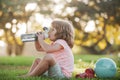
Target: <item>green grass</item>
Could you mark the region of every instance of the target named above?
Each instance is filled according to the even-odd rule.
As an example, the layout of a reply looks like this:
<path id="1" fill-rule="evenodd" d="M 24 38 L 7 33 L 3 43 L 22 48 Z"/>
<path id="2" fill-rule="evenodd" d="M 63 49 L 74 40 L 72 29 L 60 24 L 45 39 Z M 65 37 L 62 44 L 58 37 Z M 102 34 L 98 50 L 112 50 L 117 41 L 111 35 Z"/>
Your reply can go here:
<path id="1" fill-rule="evenodd" d="M 45 77 L 33 77 L 25 78 L 21 78 L 15 77 L 26 73 L 27 73 L 30 67 L 30 66 L 35 58 L 36 57 L 29 57 L 19 56 L 17 57 L 0 57 L 0 80 L 54 80 L 53 78 Z M 105 80 L 114 80 L 112 79 L 117 80 L 115 79 L 119 80 L 118 79 L 120 76 L 120 58 L 116 56 L 106 55 L 75 55 L 75 62 L 76 68 L 81 69 L 81 68 L 85 69 L 89 67 L 93 67 L 95 63 L 98 59 L 103 57 L 107 57 L 111 58 L 116 62 L 118 71 L 117 72 L 117 76 L 116 74 L 115 78 L 110 79 L 103 79 Z M 75 72 L 74 72 L 73 76 L 74 77 L 70 79 L 73 80 L 84 80 L 82 79 L 76 79 L 74 76 L 77 73 Z M 94 78 L 92 79 L 90 80 L 104 80 L 102 79 L 96 78 Z M 83 79 L 85 80 L 89 80 L 90 79 Z"/>

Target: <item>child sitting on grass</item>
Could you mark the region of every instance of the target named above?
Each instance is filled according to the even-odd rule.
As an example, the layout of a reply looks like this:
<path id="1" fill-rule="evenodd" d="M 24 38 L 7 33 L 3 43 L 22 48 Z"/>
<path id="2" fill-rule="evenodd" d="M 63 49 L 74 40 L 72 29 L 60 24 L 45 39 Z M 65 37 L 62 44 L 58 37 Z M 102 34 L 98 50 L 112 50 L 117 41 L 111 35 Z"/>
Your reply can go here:
<path id="1" fill-rule="evenodd" d="M 74 68 L 74 59 L 73 54 L 71 49 L 72 49 L 74 42 L 74 30 L 72 24 L 70 22 L 63 20 L 54 20 L 51 25 L 51 27 L 49 33 L 48 32 L 49 38 L 52 42 L 51 44 L 47 44 L 44 40 L 44 34 L 41 32 L 37 32 L 37 34 L 36 34 L 38 38 L 39 39 L 35 42 L 35 46 L 38 52 L 39 51 L 45 51 L 46 53 L 46 54 L 43 58 L 43 59 L 38 58 L 36 59 L 35 60 L 32 65 L 29 71 L 26 75 L 23 75 L 23 77 L 34 76 L 40 76 L 44 74 L 46 72 L 48 72 L 48 76 L 52 77 L 63 78 L 68 78 L 72 77 L 72 73 Z"/>

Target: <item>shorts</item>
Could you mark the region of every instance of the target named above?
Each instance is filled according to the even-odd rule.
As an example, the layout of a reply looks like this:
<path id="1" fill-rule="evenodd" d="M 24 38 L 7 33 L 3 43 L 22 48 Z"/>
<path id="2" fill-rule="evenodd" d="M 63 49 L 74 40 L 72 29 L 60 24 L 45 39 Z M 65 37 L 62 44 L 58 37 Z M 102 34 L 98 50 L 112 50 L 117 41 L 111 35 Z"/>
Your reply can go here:
<path id="1" fill-rule="evenodd" d="M 55 65 L 49 68 L 50 69 L 43 74 L 46 75 L 50 77 L 58 78 L 62 79 L 60 78 L 66 78 L 62 72 L 62 71 L 58 63 L 55 64 Z"/>

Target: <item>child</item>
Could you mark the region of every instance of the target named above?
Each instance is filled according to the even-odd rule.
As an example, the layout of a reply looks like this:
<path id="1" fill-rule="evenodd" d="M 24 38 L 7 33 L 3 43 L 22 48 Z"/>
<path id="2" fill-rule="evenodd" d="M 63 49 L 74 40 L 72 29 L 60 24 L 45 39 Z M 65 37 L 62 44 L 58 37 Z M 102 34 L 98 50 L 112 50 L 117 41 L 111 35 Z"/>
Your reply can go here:
<path id="1" fill-rule="evenodd" d="M 52 42 L 51 44 L 47 44 L 44 40 L 44 36 L 43 33 L 39 32 L 36 35 L 38 36 L 38 40 L 35 42 L 35 46 L 38 51 L 45 51 L 46 53 L 46 54 L 43 59 L 41 59 L 37 58 L 33 63 L 29 72 L 27 73 L 29 74 L 24 75 L 24 77 L 31 76 L 38 76 L 43 75 L 46 71 L 48 72 L 48 76 L 52 77 L 63 78 L 68 78 L 72 77 L 72 74 L 74 66 L 74 59 L 71 48 L 73 47 L 74 41 L 74 31 L 73 27 L 69 22 L 62 20 L 54 20 L 51 25 L 51 27 L 49 33 L 48 32 L 49 38 Z"/>

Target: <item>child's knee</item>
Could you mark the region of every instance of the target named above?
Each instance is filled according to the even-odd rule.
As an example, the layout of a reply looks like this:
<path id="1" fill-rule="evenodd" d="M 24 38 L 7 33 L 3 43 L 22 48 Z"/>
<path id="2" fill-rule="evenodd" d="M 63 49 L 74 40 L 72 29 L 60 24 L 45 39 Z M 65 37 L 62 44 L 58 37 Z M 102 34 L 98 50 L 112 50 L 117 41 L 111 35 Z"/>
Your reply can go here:
<path id="1" fill-rule="evenodd" d="M 53 56 L 54 55 L 48 54 L 47 53 L 43 59 L 49 62 L 52 62 L 50 61 L 55 62 L 55 60 Z"/>

